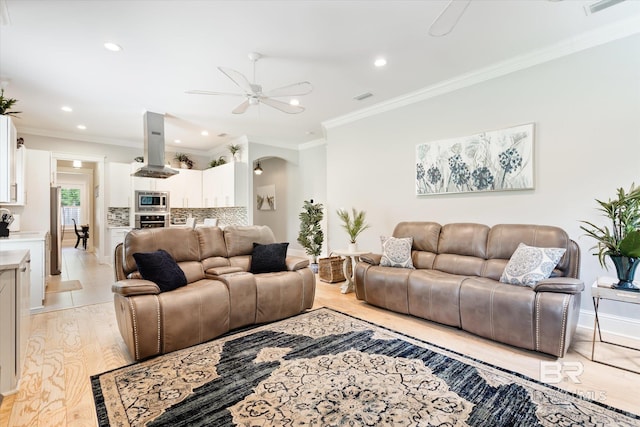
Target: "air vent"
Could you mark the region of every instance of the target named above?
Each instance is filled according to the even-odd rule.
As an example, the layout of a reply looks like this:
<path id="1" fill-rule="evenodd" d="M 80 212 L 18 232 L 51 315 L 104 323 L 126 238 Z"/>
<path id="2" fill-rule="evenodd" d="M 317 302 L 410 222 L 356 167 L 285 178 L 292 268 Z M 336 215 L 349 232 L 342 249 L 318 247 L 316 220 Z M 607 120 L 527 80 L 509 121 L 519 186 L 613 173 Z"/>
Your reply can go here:
<path id="1" fill-rule="evenodd" d="M 361 101 L 370 97 L 374 95 L 373 94 L 368 92 L 366 93 L 365 93 L 358 95 L 353 98 L 354 100 Z"/>
<path id="2" fill-rule="evenodd" d="M 223 133 L 225 132 L 219 134 L 216 136 L 220 137 L 224 137 L 227 136 L 227 133 Z"/>
<path id="3" fill-rule="evenodd" d="M 584 8 L 587 15 L 599 12 L 610 7 L 622 2 L 626 0 L 602 0 L 595 2 L 590 5 L 585 5 Z"/>

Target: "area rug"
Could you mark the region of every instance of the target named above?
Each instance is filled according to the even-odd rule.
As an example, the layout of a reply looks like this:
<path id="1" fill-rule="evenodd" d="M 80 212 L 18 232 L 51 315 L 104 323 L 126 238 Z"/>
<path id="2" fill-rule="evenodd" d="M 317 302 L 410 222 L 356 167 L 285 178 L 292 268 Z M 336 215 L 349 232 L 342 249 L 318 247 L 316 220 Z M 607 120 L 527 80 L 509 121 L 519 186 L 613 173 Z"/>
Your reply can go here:
<path id="1" fill-rule="evenodd" d="M 78 280 L 68 280 L 70 281 L 51 282 L 47 283 L 46 289 L 46 293 L 54 293 L 70 291 L 77 290 L 82 290 L 82 283 Z"/>
<path id="2" fill-rule="evenodd" d="M 178 351 L 92 377 L 92 387 L 100 426 L 367 426 L 630 426 L 640 424 L 640 417 L 568 393 L 533 380 L 326 308 L 322 308 L 281 321 L 238 332 L 204 344 Z"/>

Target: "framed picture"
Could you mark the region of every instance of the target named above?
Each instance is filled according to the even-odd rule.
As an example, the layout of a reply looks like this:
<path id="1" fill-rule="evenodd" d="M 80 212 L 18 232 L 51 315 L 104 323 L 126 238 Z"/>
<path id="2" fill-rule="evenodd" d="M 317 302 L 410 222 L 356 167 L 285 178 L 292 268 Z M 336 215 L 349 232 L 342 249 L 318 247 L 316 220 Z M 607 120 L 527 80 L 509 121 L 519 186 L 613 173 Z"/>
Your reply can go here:
<path id="1" fill-rule="evenodd" d="M 533 162 L 534 123 L 498 130 L 490 131 L 468 136 L 430 142 L 416 145 L 416 195 L 422 195 L 474 192 L 534 189 Z"/>
<path id="2" fill-rule="evenodd" d="M 276 210 L 275 197 L 275 185 L 268 185 L 264 186 L 257 187 L 256 192 L 256 205 L 258 210 Z"/>

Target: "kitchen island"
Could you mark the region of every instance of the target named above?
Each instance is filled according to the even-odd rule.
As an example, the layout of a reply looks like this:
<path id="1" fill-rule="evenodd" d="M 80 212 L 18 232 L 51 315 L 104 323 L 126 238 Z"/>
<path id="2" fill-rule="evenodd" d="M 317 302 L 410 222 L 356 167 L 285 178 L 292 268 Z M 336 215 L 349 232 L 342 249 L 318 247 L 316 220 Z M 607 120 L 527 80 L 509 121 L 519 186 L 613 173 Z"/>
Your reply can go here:
<path id="1" fill-rule="evenodd" d="M 11 232 L 8 237 L 4 237 L 0 238 L 0 251 L 21 250 L 29 250 L 31 261 L 30 282 L 30 308 L 32 311 L 43 308 L 43 303 L 45 295 L 46 278 L 49 271 L 48 265 L 50 244 L 48 231 L 22 231 L 18 232 Z"/>

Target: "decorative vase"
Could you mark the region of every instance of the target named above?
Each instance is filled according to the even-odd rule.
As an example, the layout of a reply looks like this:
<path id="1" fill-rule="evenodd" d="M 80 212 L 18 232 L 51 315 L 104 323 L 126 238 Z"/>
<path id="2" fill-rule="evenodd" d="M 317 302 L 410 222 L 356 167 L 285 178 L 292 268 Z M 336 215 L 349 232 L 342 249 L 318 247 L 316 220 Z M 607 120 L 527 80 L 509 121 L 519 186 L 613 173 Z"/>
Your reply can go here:
<path id="1" fill-rule="evenodd" d="M 635 275 L 635 271 L 639 264 L 640 258 L 636 258 L 623 256 L 616 256 L 610 255 L 616 269 L 617 275 L 619 282 L 611 287 L 616 289 L 627 290 L 640 290 L 637 286 L 632 283 Z"/>
<path id="2" fill-rule="evenodd" d="M 186 162 L 180 162 L 180 168 L 183 169 L 189 169 L 188 163 Z"/>
<path id="3" fill-rule="evenodd" d="M 357 242 L 353 243 L 349 243 L 348 246 L 348 251 L 351 252 L 357 252 L 358 250 Z"/>
<path id="4" fill-rule="evenodd" d="M 309 266 L 313 274 L 317 274 L 319 270 L 319 264 L 317 263 L 310 263 Z"/>

